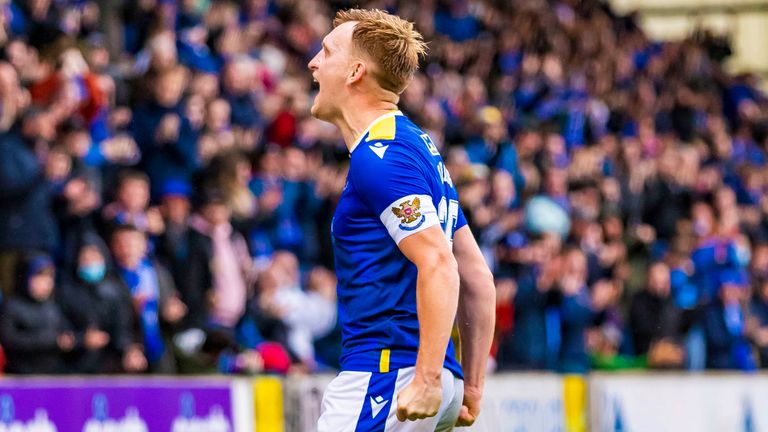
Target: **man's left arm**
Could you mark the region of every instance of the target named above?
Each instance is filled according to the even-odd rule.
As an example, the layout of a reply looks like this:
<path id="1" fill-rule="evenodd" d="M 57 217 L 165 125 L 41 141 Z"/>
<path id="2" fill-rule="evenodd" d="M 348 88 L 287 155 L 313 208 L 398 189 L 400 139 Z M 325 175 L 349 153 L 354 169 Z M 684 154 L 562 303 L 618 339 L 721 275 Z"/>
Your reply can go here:
<path id="1" fill-rule="evenodd" d="M 493 277 L 469 228 L 466 224 L 455 232 L 453 250 L 458 266 L 461 283 L 461 289 L 458 308 L 458 323 L 461 345 L 461 358 L 462 368 L 465 376 L 464 401 L 456 426 L 469 426 L 474 422 L 479 414 L 486 367 L 493 336 L 495 321 L 495 289 Z"/>

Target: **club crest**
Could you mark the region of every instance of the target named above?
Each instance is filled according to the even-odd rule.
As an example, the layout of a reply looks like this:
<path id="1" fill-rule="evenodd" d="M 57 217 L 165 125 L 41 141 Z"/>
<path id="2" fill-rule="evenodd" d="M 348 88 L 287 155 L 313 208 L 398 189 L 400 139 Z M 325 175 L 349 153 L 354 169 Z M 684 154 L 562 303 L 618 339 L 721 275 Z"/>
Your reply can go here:
<path id="1" fill-rule="evenodd" d="M 397 205 L 399 207 L 392 207 L 391 210 L 396 217 L 400 218 L 400 228 L 406 230 L 411 230 L 419 227 L 425 218 L 420 211 L 420 199 L 417 197 L 412 200 L 405 200 Z M 418 221 L 415 227 L 413 224 Z"/>

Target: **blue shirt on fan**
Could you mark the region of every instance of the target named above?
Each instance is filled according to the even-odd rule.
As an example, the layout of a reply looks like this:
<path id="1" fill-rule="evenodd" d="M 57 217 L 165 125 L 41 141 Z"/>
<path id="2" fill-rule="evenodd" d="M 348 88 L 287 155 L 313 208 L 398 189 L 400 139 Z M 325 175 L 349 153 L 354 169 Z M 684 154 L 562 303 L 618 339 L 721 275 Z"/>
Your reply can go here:
<path id="1" fill-rule="evenodd" d="M 438 151 L 430 137 L 398 111 L 386 114 L 375 120 L 352 147 L 349 174 L 333 219 L 332 232 L 338 281 L 339 317 L 342 328 L 342 371 L 385 372 L 415 365 L 419 341 L 419 327 L 416 305 L 417 267 L 397 248 L 400 241 L 438 223 L 451 243 L 455 231 L 467 223 L 458 203 L 457 193 Z M 444 366 L 458 377 L 462 377 L 461 367 L 456 359 L 452 342 L 447 347 Z"/>

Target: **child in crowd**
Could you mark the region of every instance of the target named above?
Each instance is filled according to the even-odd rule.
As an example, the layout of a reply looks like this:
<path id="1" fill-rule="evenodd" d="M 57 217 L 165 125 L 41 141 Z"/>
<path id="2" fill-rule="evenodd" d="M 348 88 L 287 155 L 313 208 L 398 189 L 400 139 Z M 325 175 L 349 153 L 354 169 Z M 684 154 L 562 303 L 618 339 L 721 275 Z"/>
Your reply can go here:
<path id="1" fill-rule="evenodd" d="M 165 228 L 161 213 L 155 208 L 149 208 L 149 202 L 150 196 L 149 179 L 146 174 L 134 171 L 127 171 L 120 176 L 115 197 L 115 201 L 104 207 L 102 214 L 104 221 L 110 224 L 132 225 L 141 231 L 153 235 L 161 235 Z"/>
<path id="2" fill-rule="evenodd" d="M 143 364 L 152 373 L 173 373 L 176 367 L 172 349 L 169 342 L 175 327 L 179 325 L 187 312 L 187 307 L 179 298 L 170 273 L 155 260 L 147 255 L 148 245 L 146 234 L 133 226 L 118 226 L 112 236 L 111 248 L 120 280 L 132 298 L 135 327 L 136 343 L 130 346 L 124 365 L 126 369 L 141 369 Z"/>

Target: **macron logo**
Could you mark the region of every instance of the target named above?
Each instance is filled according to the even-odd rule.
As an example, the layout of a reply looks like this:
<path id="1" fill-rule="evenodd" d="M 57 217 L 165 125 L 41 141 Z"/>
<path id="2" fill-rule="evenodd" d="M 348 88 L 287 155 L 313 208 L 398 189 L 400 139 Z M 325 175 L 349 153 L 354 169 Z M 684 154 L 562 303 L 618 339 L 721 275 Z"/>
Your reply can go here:
<path id="1" fill-rule="evenodd" d="M 382 159 L 383 159 L 385 153 L 388 148 L 389 145 L 384 145 L 381 143 L 377 143 L 368 147 L 378 156 Z"/>
<path id="2" fill-rule="evenodd" d="M 372 418 L 376 417 L 382 409 L 389 401 L 384 399 L 382 396 L 378 396 L 375 398 L 370 396 L 370 401 L 372 413 Z"/>

